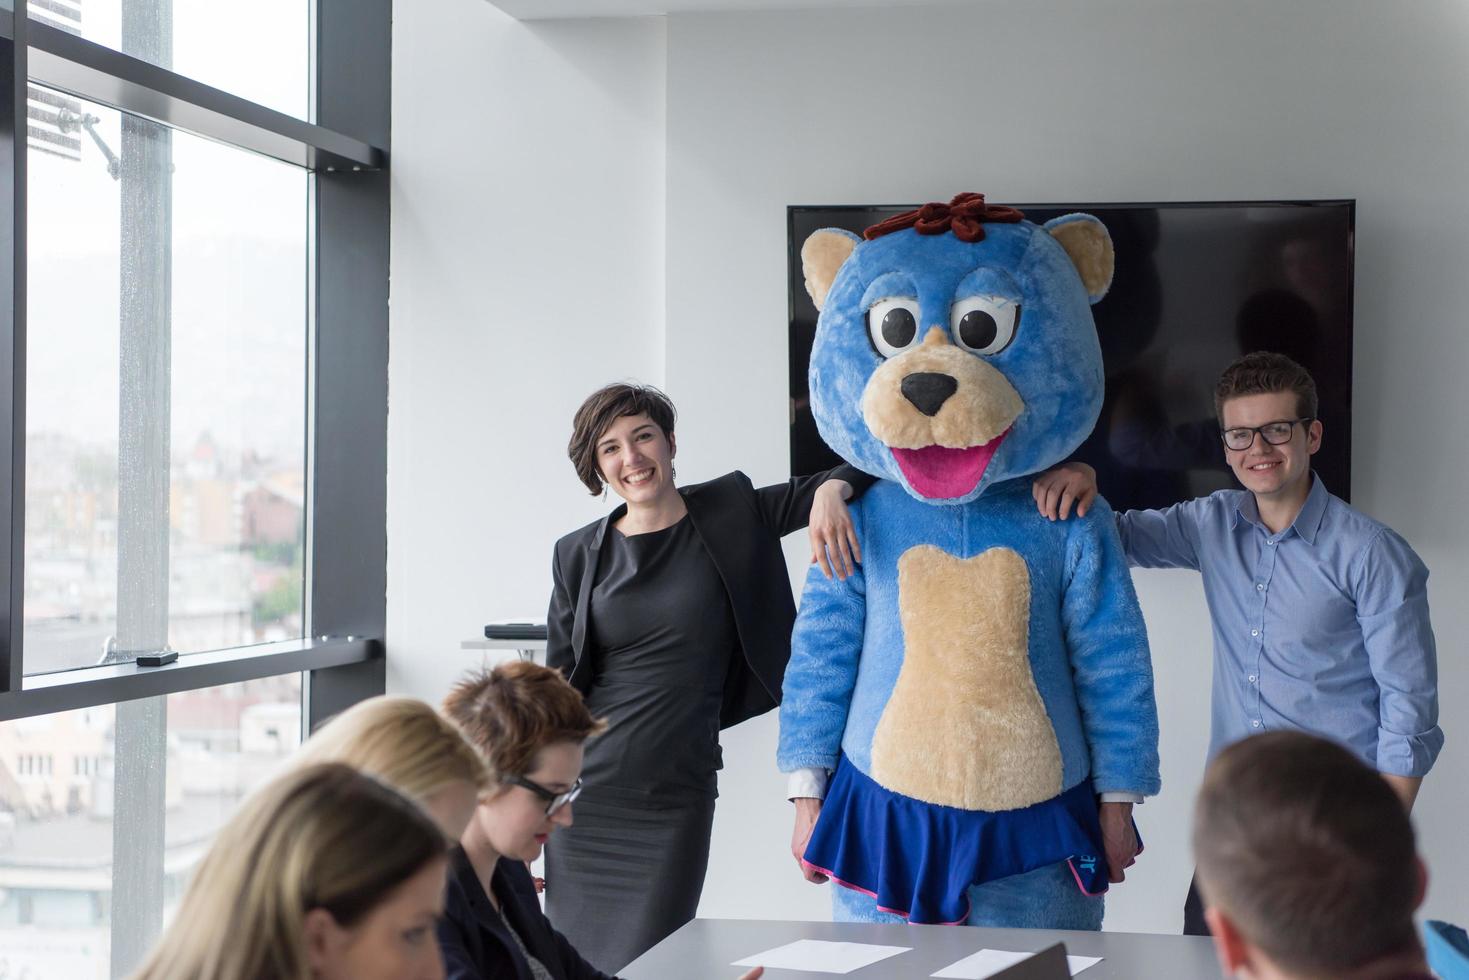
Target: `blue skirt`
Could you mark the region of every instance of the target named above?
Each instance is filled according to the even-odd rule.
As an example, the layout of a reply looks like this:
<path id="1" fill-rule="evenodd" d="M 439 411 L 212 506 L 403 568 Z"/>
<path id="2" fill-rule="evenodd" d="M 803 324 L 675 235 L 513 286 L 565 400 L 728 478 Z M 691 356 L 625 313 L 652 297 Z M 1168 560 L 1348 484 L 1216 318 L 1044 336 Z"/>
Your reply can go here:
<path id="1" fill-rule="evenodd" d="M 842 885 L 873 896 L 880 910 L 902 916 L 914 923 L 961 924 L 968 916 L 968 887 L 1067 861 L 1079 888 L 1089 896 L 1105 893 L 1109 880 L 1096 799 L 1088 779 L 1050 800 L 1021 809 L 999 812 L 973 811 L 922 802 L 885 789 L 842 757 L 839 761 L 818 821 L 803 857 L 804 863 Z"/>

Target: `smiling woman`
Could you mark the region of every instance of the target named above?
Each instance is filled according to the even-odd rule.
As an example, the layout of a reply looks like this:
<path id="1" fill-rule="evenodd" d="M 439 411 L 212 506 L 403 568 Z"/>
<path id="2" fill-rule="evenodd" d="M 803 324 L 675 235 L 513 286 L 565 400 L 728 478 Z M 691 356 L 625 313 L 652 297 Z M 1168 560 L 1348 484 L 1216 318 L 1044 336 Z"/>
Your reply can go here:
<path id="1" fill-rule="evenodd" d="M 577 411 L 568 453 L 579 477 L 594 495 L 609 487 L 624 503 L 605 518 L 561 539 L 555 547 L 546 662 L 562 670 L 611 730 L 588 748 L 576 823 L 553 836 L 547 849 L 547 910 L 553 922 L 588 958 L 606 968 L 621 968 L 693 917 L 703 886 L 721 757 L 719 730 L 769 710 L 778 702 L 795 612 L 779 538 L 810 524 L 813 556 L 827 573 L 845 577 L 860 558 L 844 499 L 872 484 L 872 477 L 848 467 L 759 489 L 740 471 L 682 489 L 675 482 L 675 409 L 665 394 L 650 387 L 614 383 L 592 394 Z"/>

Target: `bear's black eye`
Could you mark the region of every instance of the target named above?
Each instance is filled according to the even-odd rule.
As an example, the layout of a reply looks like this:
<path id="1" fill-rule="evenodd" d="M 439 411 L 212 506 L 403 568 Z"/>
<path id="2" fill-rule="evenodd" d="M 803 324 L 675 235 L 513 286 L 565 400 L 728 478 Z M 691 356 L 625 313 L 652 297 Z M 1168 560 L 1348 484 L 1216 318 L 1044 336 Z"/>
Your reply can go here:
<path id="1" fill-rule="evenodd" d="M 870 338 L 875 349 L 884 357 L 892 357 L 913 346 L 918 338 L 918 325 L 919 309 L 917 299 L 909 297 L 897 297 L 880 300 L 868 309 L 868 324 Z"/>
<path id="2" fill-rule="evenodd" d="M 963 345 L 976 350 L 984 348 L 993 343 L 998 331 L 994 318 L 990 313 L 982 310 L 974 310 L 965 314 L 960 321 L 958 335 Z"/>
<path id="3" fill-rule="evenodd" d="M 912 341 L 917 329 L 913 314 L 906 309 L 896 308 L 887 312 L 883 319 L 881 328 L 884 341 L 891 346 L 897 348 L 904 348 Z"/>
<path id="4" fill-rule="evenodd" d="M 1010 344 L 1018 329 L 1021 307 L 1011 300 L 997 297 L 972 296 L 956 301 L 951 310 L 951 333 L 957 345 L 975 354 L 990 356 L 1000 353 Z"/>

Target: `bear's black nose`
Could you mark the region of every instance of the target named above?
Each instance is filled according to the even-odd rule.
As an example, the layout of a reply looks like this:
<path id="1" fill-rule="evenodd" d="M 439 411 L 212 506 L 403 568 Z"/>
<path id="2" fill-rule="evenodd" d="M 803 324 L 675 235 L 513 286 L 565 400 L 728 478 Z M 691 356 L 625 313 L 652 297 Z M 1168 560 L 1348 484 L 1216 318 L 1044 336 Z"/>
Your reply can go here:
<path id="1" fill-rule="evenodd" d="M 930 372 L 920 372 L 904 376 L 900 386 L 903 395 L 924 414 L 931 417 L 937 414 L 945 402 L 957 389 L 957 381 L 949 375 Z"/>

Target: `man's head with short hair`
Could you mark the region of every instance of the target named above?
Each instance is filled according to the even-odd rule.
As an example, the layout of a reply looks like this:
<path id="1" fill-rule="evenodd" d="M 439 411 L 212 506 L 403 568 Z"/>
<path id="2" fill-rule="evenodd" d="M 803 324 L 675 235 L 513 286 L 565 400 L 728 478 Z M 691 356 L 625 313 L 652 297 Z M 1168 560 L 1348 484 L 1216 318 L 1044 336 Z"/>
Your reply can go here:
<path id="1" fill-rule="evenodd" d="M 1226 971 L 1236 970 L 1262 954 L 1275 969 L 1297 976 L 1344 976 L 1383 958 L 1415 954 L 1419 949 L 1412 917 L 1424 894 L 1424 870 L 1416 856 L 1413 829 L 1401 801 L 1382 777 L 1335 743 L 1298 732 L 1272 732 L 1249 738 L 1224 749 L 1209 766 L 1195 807 L 1193 836 L 1198 882 Z"/>
<path id="2" fill-rule="evenodd" d="M 1309 372 L 1298 363 L 1283 354 L 1264 351 L 1256 351 L 1239 358 L 1227 367 L 1216 384 L 1215 393 L 1216 414 L 1221 426 L 1224 425 L 1223 404 L 1230 399 L 1253 394 L 1294 393 L 1298 417 L 1316 419 L 1318 410 L 1318 397 L 1315 383 Z"/>

